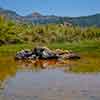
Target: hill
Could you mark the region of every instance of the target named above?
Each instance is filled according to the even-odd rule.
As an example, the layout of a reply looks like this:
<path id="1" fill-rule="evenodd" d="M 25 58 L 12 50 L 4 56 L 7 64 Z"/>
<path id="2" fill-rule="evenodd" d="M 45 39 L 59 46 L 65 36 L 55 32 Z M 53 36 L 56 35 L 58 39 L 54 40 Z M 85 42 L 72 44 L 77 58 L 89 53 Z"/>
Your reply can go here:
<path id="1" fill-rule="evenodd" d="M 54 23 L 58 24 L 57 23 L 61 24 L 65 22 L 66 22 L 70 23 L 74 25 L 85 26 L 96 26 L 100 27 L 100 14 L 98 14 L 87 16 L 73 17 L 65 17 L 50 15 L 52 16 L 45 16 L 37 12 L 33 12 L 33 13 L 26 16 L 21 16 L 15 12 L 13 11 L 8 10 L 1 8 L 0 9 L 0 16 L 4 16 L 7 20 L 11 19 L 9 20 L 13 20 L 17 22 L 22 22 L 23 24 L 23 22 L 27 23 L 40 24 L 45 24 Z"/>

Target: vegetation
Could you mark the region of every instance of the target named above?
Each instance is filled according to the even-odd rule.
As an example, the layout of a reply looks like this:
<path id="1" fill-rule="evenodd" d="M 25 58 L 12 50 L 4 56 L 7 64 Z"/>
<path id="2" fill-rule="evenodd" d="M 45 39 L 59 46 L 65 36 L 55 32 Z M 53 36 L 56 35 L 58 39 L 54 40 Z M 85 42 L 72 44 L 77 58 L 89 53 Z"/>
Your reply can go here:
<path id="1" fill-rule="evenodd" d="M 72 50 L 79 53 L 84 54 L 86 54 L 91 53 L 96 55 L 100 57 L 100 53 L 99 55 L 100 49 L 100 41 L 98 40 L 93 40 L 95 41 L 91 40 L 85 40 L 87 41 L 83 40 L 85 41 L 75 42 L 69 43 L 67 42 L 63 43 L 59 43 L 45 44 L 45 45 L 51 49 L 56 49 L 60 48 L 63 49 Z M 33 44 L 29 43 L 27 44 L 15 44 L 17 45 L 13 44 L 9 45 L 4 45 L 0 46 L 0 56 L 11 56 L 15 54 L 16 54 L 17 51 L 24 49 L 31 49 L 38 44 L 33 43 L 35 44 Z"/>
<path id="2" fill-rule="evenodd" d="M 0 55 L 12 54 L 13 52 L 13 54 L 18 51 L 25 48 L 31 48 L 36 45 L 46 45 L 52 49 L 57 48 L 69 49 L 80 52 L 81 51 L 86 51 L 90 52 L 91 51 L 100 51 L 100 28 L 96 27 L 85 27 L 83 28 L 78 26 L 74 27 L 75 26 L 70 26 L 58 24 L 39 25 L 38 25 L 15 23 L 12 21 L 7 21 L 2 15 L 0 18 Z"/>
<path id="3" fill-rule="evenodd" d="M 1 68 L 6 68 L 2 66 L 8 66 L 7 69 L 11 64 L 15 66 L 15 68 L 16 70 L 16 63 L 12 60 L 12 55 L 15 55 L 17 51 L 18 51 L 22 49 L 28 49 L 26 48 L 32 49 L 34 46 L 39 45 L 45 45 L 51 49 L 56 49 L 58 48 L 72 50 L 78 52 L 81 56 L 82 57 L 81 59 L 77 61 L 72 61 L 70 64 L 68 61 L 69 66 L 72 66 L 70 70 L 70 71 L 75 72 L 96 72 L 100 71 L 100 64 L 99 60 L 100 56 L 100 28 L 96 27 L 85 27 L 83 28 L 78 26 L 74 27 L 75 26 L 69 26 L 57 24 L 40 25 L 24 24 L 15 23 L 12 21 L 8 21 L 3 18 L 5 17 L 0 17 L 0 54 L 1 58 L 0 62 L 2 62 L 0 66 L 1 69 L 0 70 L 5 70 Z M 69 67 L 66 67 L 65 71 L 67 71 L 67 68 Z M 7 62 L 5 59 L 5 58 L 7 58 Z M 14 68 L 10 70 L 14 70 L 15 72 Z M 14 74 L 12 71 L 11 73 Z M 2 77 L 2 76 L 0 77 L 1 79 Z M 10 58 L 11 56 L 11 60 Z M 8 69 L 6 70 L 8 71 Z M 3 58 L 4 57 L 4 60 Z M 8 63 L 5 63 L 6 62 Z M 6 75 L 6 72 L 5 73 Z"/>
<path id="4" fill-rule="evenodd" d="M 25 24 L 21 24 L 15 23 L 11 21 L 6 21 L 1 15 L 0 20 L 0 45 L 6 44 L 10 44 L 27 43 L 52 43 L 56 42 L 58 43 L 71 42 L 69 43 L 74 42 L 78 42 L 82 40 L 100 40 L 100 28 L 94 27 L 90 27 L 86 28 L 88 27 L 83 28 L 76 26 L 77 27 L 72 26 L 60 25 L 56 24 L 40 25 Z"/>

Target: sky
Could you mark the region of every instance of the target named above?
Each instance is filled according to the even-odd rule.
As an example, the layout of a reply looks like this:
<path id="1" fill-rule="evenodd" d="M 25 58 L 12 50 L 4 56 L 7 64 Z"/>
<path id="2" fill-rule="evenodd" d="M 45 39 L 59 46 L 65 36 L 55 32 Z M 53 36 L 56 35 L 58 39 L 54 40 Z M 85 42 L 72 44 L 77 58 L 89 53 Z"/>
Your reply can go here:
<path id="1" fill-rule="evenodd" d="M 27 15 L 34 12 L 38 12 L 44 15 L 50 15 L 65 16 L 69 16 L 73 17 L 78 16 L 85 16 L 94 14 L 99 13 L 100 13 L 100 0 L 0 0 L 0 7 L 3 8 L 15 11 L 19 14 L 25 16 L 23 15 Z"/>

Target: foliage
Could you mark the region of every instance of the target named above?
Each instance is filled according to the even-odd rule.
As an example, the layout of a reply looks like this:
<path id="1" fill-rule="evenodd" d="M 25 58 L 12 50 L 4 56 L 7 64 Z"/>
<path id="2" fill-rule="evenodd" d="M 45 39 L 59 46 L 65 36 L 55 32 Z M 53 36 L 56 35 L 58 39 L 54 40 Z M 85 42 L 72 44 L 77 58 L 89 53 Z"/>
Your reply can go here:
<path id="1" fill-rule="evenodd" d="M 58 42 L 56 43 L 72 42 L 78 42 L 82 40 L 100 40 L 100 28 L 96 27 L 92 26 L 94 27 L 84 27 L 84 28 L 76 26 L 70 26 L 58 24 L 39 25 L 26 24 L 16 23 L 12 21 L 9 21 L 5 20 L 5 18 L 1 16 L 0 19 L 0 45 L 5 44 L 10 44 L 27 43 L 51 43 Z"/>

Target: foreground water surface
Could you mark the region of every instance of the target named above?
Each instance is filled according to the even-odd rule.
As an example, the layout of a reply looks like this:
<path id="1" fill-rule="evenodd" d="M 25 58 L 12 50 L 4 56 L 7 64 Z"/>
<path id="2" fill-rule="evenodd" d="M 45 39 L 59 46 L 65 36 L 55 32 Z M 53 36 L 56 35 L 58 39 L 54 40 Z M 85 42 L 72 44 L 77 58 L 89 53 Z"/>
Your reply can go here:
<path id="1" fill-rule="evenodd" d="M 0 100 L 100 100 L 100 72 L 99 74 L 100 68 L 100 58 L 93 55 L 91 56 L 85 56 L 83 57 L 79 60 L 70 61 L 68 60 L 59 62 L 55 60 L 48 61 L 44 60 L 46 61 L 14 61 L 12 57 L 4 57 L 0 58 Z"/>

